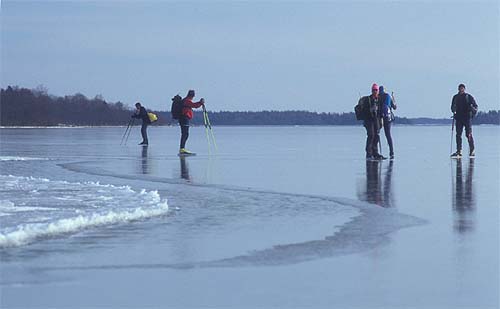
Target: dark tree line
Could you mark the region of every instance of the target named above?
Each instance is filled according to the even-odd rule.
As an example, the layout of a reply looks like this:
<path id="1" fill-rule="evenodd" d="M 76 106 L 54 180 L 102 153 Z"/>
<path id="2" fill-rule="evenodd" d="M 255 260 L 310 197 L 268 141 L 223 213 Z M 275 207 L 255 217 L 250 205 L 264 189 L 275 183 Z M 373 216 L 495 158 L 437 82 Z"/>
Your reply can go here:
<path id="1" fill-rule="evenodd" d="M 495 110 L 491 110 L 487 112 L 478 112 L 477 116 L 473 119 L 473 123 L 478 124 L 493 124 L 500 125 L 500 110 L 494 111 Z"/>
<path id="2" fill-rule="evenodd" d="M 479 111 L 472 121 L 473 124 L 491 124 L 500 125 L 500 111 L 489 110 L 491 111 L 485 112 Z M 430 118 L 410 118 L 410 124 L 451 124 L 451 118 L 444 118 L 440 119 Z"/>
<path id="3" fill-rule="evenodd" d="M 81 94 L 77 94 L 69 96 L 58 97 L 47 94 L 45 90 L 33 90 L 9 86 L 5 89 L 1 89 L 1 110 L 1 126 L 48 126 L 65 125 L 88 126 L 111 125 L 123 125 L 130 117 L 132 111 L 121 102 L 113 103 L 109 103 L 104 100 L 100 96 L 90 99 Z"/>
<path id="4" fill-rule="evenodd" d="M 228 125 L 350 125 L 359 124 L 362 122 L 356 121 L 354 112 L 344 113 L 320 113 L 305 111 L 265 111 L 253 112 L 249 111 L 241 112 L 219 111 L 221 112 L 209 112 L 210 123 Z M 203 124 L 202 113 L 196 113 L 193 121 L 198 124 Z M 397 118 L 398 123 L 403 123 L 408 124 L 409 120 L 405 118 Z"/>
<path id="5" fill-rule="evenodd" d="M 107 102 L 99 95 L 91 99 L 87 98 L 82 94 L 60 97 L 49 95 L 44 88 L 30 89 L 9 86 L 5 89 L 1 89 L 0 106 L 0 126 L 55 126 L 59 125 L 76 126 L 126 125 L 129 121 L 134 109 L 120 102 L 113 103 Z M 320 113 L 305 111 L 279 111 L 239 112 L 221 111 L 219 112 L 209 112 L 209 117 L 213 125 L 347 125 L 360 124 L 361 122 L 355 120 L 354 112 L 344 113 Z M 451 119 L 414 118 L 396 117 L 396 124 L 449 124 Z M 479 112 L 474 120 L 475 124 L 500 124 L 500 116 L 499 111 L 490 111 L 488 112 Z M 157 114 L 158 120 L 155 124 L 159 125 L 176 124 L 176 121 L 171 119 L 170 111 L 151 111 Z M 203 117 L 201 112 L 196 112 L 192 123 L 203 125 Z"/>

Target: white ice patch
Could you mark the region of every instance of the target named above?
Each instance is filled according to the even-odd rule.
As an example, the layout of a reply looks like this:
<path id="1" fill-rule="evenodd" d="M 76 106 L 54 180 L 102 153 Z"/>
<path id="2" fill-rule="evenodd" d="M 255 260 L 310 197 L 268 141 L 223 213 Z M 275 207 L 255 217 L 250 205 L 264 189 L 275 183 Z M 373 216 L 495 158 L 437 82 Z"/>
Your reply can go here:
<path id="1" fill-rule="evenodd" d="M 28 157 L 10 156 L 0 156 L 0 161 L 25 161 L 42 160 L 48 160 L 48 158 L 42 158 Z"/>
<path id="2" fill-rule="evenodd" d="M 41 207 L 21 206 L 17 206 L 12 202 L 8 200 L 0 200 L 0 216 L 5 215 L 10 215 L 17 212 L 36 211 L 45 211 L 56 210 L 56 208 L 46 207 Z"/>
<path id="3" fill-rule="evenodd" d="M 43 178 L 8 176 L 0 175 L 0 183 L 4 189 L 0 194 L 0 247 L 17 246 L 33 242 L 39 239 L 77 232 L 83 229 L 144 219 L 165 214 L 168 210 L 167 200 L 160 197 L 157 191 L 150 191 L 142 190 L 138 193 L 127 186 L 102 185 L 95 182 L 74 183 L 63 181 L 53 181 Z"/>
<path id="4" fill-rule="evenodd" d="M 0 232 L 0 247 L 17 246 L 25 244 L 34 241 L 35 239 L 67 233 L 73 233 L 86 228 L 105 225 L 128 222 L 158 216 L 166 213 L 169 205 L 165 202 L 160 204 L 155 209 L 146 209 L 139 207 L 129 211 L 116 212 L 112 211 L 102 214 L 95 214 L 88 216 L 79 216 L 71 218 L 57 220 L 51 223 L 41 223 L 25 224 L 20 226 L 15 230 L 4 234 Z"/>

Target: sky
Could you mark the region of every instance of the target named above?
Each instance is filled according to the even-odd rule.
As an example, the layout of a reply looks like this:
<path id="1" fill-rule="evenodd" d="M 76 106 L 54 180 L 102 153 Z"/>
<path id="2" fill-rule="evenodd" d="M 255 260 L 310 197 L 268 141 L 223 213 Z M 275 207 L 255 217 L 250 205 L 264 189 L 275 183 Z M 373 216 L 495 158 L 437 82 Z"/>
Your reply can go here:
<path id="1" fill-rule="evenodd" d="M 500 109 L 500 1 L 408 1 L 202 1 L 25 1 L 1 0 L 1 87 L 6 88 L 9 84 L 33 89 L 42 84 L 50 94 L 61 96 L 81 93 L 90 98 L 100 95 L 109 102 L 121 101 L 132 106 L 137 100 L 150 109 L 169 111 L 172 97 L 178 93 L 184 96 L 189 89 L 196 89 L 197 98 L 205 97 L 207 109 L 217 111 L 301 110 L 321 112 L 351 112 L 360 95 L 369 95 L 372 83 L 378 83 L 394 94 L 398 105 L 397 115 L 409 117 L 450 117 L 450 103 L 459 83 L 464 83 L 483 111 Z"/>

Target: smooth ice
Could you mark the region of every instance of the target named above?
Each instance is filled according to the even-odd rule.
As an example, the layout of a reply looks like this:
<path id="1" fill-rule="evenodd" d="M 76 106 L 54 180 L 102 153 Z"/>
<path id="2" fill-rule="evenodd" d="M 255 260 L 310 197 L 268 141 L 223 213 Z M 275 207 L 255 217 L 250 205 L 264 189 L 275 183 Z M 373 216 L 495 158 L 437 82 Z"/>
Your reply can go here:
<path id="1" fill-rule="evenodd" d="M 118 145 L 125 128 L 1 129 L 0 170 L 0 298 L 2 308 L 29 307 L 226 307 L 245 308 L 266 307 L 457 308 L 498 308 L 499 280 L 500 131 L 498 126 L 474 126 L 477 151 L 475 159 L 450 160 L 450 126 L 393 126 L 396 161 L 365 162 L 363 150 L 365 134 L 363 127 L 213 127 L 219 150 L 209 156 L 204 128 L 192 128 L 187 148 L 198 153 L 196 157 L 180 158 L 176 156 L 179 134 L 177 127 L 151 127 L 149 148 L 137 146 L 140 135 L 138 127 L 134 129 L 126 146 Z M 382 137 L 383 151 L 387 155 L 387 146 Z"/>

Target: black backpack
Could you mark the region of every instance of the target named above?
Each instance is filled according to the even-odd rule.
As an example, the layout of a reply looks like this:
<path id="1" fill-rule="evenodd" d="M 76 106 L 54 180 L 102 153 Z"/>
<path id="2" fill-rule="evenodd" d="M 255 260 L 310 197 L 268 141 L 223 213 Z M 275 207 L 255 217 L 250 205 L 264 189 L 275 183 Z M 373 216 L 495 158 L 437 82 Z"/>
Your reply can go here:
<path id="1" fill-rule="evenodd" d="M 467 92 L 466 94 L 466 104 L 468 105 L 469 109 L 469 116 L 471 119 L 475 117 L 477 115 L 478 109 L 477 105 L 472 104 L 470 101 L 470 96 Z"/>
<path id="2" fill-rule="evenodd" d="M 354 108 L 356 119 L 357 120 L 365 120 L 366 116 L 365 111 L 364 113 L 364 108 L 366 97 L 361 97 L 363 98 L 360 98 L 357 105 L 356 104 Z"/>
<path id="3" fill-rule="evenodd" d="M 184 103 L 182 97 L 179 95 L 177 95 L 172 98 L 171 112 L 172 118 L 173 119 L 178 119 L 182 116 L 182 112 L 184 105 Z"/>

